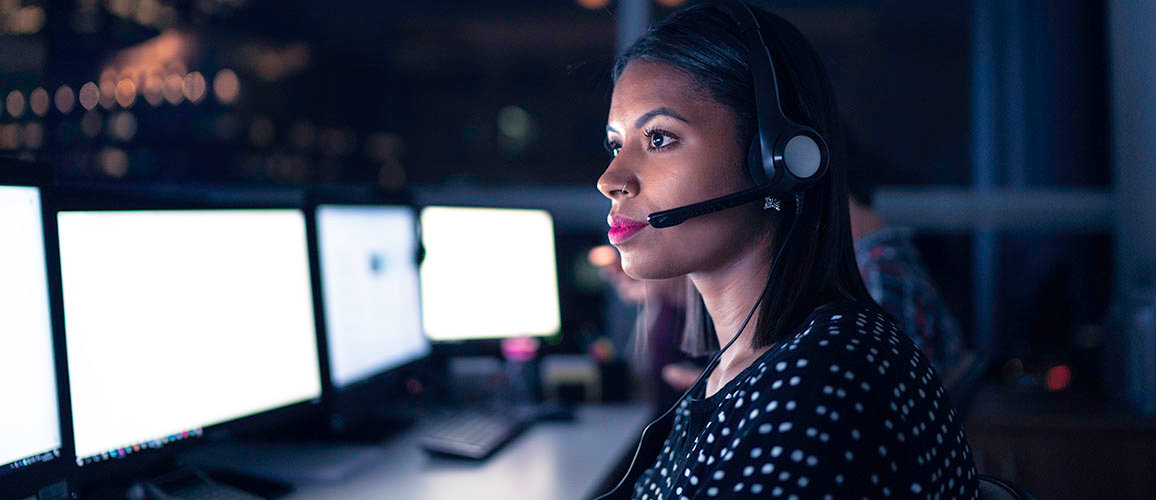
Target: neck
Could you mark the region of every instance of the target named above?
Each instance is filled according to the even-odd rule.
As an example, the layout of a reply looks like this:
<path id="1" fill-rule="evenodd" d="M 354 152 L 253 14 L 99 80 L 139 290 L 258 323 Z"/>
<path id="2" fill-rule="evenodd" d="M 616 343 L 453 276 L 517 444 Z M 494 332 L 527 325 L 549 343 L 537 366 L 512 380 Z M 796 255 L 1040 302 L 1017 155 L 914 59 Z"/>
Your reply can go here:
<path id="1" fill-rule="evenodd" d="M 727 345 L 734 337 L 751 311 L 763 290 L 770 270 L 771 238 L 767 238 L 752 249 L 716 270 L 693 273 L 689 276 L 703 298 L 707 310 L 714 324 L 720 348 Z M 712 393 L 731 379 L 765 349 L 753 349 L 750 342 L 756 330 L 758 313 L 757 309 L 741 333 L 741 337 L 728 349 L 724 352 L 708 383 L 708 394 Z"/>

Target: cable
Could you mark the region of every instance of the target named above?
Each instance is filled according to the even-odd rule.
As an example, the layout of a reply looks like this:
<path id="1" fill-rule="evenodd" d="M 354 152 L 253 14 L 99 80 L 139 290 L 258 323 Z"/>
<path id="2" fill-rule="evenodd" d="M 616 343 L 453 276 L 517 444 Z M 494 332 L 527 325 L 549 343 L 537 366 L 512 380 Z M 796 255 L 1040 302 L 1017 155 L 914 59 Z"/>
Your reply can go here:
<path id="1" fill-rule="evenodd" d="M 591 500 L 604 500 L 618 491 L 630 476 L 636 463 L 647 433 L 653 426 L 667 417 L 711 371 L 719 361 L 722 355 L 741 335 L 761 303 L 770 285 L 774 270 L 794 231 L 802 206 L 803 198 L 800 192 L 796 199 L 796 216 L 792 220 L 789 228 L 772 263 L 764 288 L 754 306 L 747 316 L 736 334 L 710 361 L 697 379 L 676 401 L 668 410 L 645 426 L 640 436 L 638 445 L 626 472 L 614 488 Z"/>

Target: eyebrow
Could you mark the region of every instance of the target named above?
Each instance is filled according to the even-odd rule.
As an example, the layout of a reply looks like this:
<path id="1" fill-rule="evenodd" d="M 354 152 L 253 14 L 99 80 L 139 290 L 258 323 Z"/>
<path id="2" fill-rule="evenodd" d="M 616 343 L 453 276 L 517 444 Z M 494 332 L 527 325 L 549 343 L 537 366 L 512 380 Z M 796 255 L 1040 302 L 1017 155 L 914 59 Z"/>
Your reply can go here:
<path id="1" fill-rule="evenodd" d="M 653 118 L 662 115 L 671 117 L 686 123 L 690 123 L 688 120 L 673 110 L 667 107 L 659 107 L 641 115 L 634 123 L 635 128 L 640 128 Z"/>
<path id="2" fill-rule="evenodd" d="M 689 120 L 673 110 L 667 107 L 660 107 L 642 114 L 639 118 L 635 120 L 634 125 L 635 129 L 639 129 L 656 116 L 668 116 L 689 124 Z M 619 133 L 621 132 L 608 124 L 605 131 Z"/>

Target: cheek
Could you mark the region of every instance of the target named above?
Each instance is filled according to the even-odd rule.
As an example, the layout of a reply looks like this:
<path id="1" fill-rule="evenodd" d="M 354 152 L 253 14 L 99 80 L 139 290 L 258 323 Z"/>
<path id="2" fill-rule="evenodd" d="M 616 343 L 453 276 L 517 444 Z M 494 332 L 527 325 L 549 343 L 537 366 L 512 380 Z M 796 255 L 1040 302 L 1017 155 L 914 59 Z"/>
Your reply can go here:
<path id="1" fill-rule="evenodd" d="M 681 225 L 663 229 L 649 229 L 645 239 L 640 238 L 635 245 L 625 245 L 620 250 L 623 269 L 629 275 L 637 279 L 665 279 L 722 268 L 747 252 L 761 248 L 757 243 L 765 238 L 772 229 L 767 215 L 756 207 L 742 207 L 689 220 Z"/>

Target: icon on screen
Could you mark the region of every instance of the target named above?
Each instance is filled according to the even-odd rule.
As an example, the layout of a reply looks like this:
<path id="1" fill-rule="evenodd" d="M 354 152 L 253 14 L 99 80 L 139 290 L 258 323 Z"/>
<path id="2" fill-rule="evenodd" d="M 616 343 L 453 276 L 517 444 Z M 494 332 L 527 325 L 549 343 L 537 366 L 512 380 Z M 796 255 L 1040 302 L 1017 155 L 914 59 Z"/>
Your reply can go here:
<path id="1" fill-rule="evenodd" d="M 379 274 L 383 273 L 386 267 L 386 258 L 384 254 L 375 252 L 370 254 L 370 270 L 375 274 Z"/>

